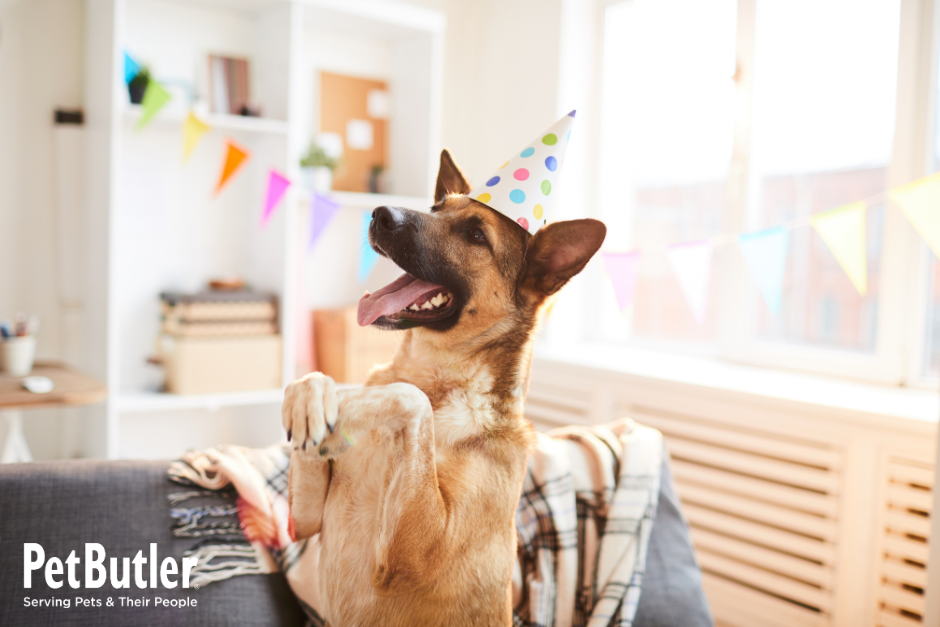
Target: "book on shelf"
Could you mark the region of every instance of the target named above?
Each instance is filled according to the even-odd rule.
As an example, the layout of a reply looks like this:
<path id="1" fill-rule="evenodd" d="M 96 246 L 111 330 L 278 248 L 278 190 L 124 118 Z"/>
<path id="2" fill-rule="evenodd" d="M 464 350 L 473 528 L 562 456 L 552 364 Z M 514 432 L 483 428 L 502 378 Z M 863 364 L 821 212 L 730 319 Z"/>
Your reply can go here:
<path id="1" fill-rule="evenodd" d="M 249 106 L 250 98 L 248 61 L 244 59 L 209 54 L 211 106 L 212 111 L 216 113 L 237 115 L 242 113 L 243 109 Z"/>
<path id="2" fill-rule="evenodd" d="M 208 291 L 191 294 L 175 292 L 161 293 L 162 307 L 161 334 L 158 343 L 158 362 L 164 366 L 166 391 L 181 394 L 214 393 L 276 388 L 280 386 L 282 342 L 278 333 L 277 298 L 272 294 L 241 290 L 237 291 Z"/>
<path id="3" fill-rule="evenodd" d="M 165 292 L 161 294 L 162 306 L 162 316 L 165 323 L 177 327 L 191 324 L 216 322 L 271 323 L 276 325 L 277 317 L 277 297 L 271 294 L 245 291 L 235 292 L 203 292 L 192 294 L 173 292 Z M 276 328 L 267 332 L 276 332 Z"/>

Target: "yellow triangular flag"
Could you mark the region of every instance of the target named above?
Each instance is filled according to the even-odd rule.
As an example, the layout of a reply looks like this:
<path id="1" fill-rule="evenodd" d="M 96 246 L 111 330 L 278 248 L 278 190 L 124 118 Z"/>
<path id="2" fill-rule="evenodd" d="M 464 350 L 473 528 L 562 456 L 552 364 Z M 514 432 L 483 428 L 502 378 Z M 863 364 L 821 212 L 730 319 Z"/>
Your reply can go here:
<path id="1" fill-rule="evenodd" d="M 812 217 L 812 225 L 827 244 L 859 294 L 864 295 L 867 290 L 866 237 L 866 206 L 864 202 L 856 202 Z"/>
<path id="2" fill-rule="evenodd" d="M 171 99 L 171 96 L 164 87 L 151 78 L 147 84 L 141 104 L 142 112 L 135 129 L 138 131 L 145 127 L 153 118 Z"/>
<path id="3" fill-rule="evenodd" d="M 890 198 L 896 202 L 918 232 L 924 239 L 938 258 L 940 258 L 940 173 L 917 180 L 890 192 Z"/>
<path id="4" fill-rule="evenodd" d="M 184 163 L 188 161 L 192 153 L 205 133 L 209 131 L 211 127 L 195 116 L 193 112 L 190 111 L 183 124 L 183 138 L 184 144 L 183 159 Z"/>

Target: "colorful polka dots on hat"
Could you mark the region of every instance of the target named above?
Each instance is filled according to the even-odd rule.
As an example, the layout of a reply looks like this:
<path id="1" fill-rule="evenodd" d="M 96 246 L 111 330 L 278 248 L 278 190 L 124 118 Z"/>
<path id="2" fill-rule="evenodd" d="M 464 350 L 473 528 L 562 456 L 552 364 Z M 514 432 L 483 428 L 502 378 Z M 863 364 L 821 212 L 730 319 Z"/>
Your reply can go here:
<path id="1" fill-rule="evenodd" d="M 470 191 L 470 197 L 505 215 L 533 234 L 550 221 L 555 197 L 554 191 L 563 163 L 575 117 L 575 110 L 554 124 L 529 145 L 504 164 L 484 184 Z"/>

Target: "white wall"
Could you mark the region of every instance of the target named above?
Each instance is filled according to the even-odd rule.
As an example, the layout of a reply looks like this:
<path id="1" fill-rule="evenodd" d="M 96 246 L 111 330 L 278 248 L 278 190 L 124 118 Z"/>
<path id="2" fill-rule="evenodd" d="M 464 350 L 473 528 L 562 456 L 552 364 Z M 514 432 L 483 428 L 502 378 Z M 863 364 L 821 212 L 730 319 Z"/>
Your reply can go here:
<path id="1" fill-rule="evenodd" d="M 29 0 L 0 6 L 0 318 L 11 317 L 18 309 L 38 314 L 44 319 L 38 353 L 46 358 L 59 355 L 58 305 L 56 271 L 55 175 L 53 111 L 57 108 L 81 108 L 83 99 L 83 36 L 84 8 L 82 0 Z"/>
<path id="2" fill-rule="evenodd" d="M 450 0 L 440 3 L 448 18 L 445 47 L 443 114 L 443 142 L 474 185 L 489 175 L 510 156 L 523 147 L 559 117 L 558 96 L 559 42 L 561 30 L 561 0 Z"/>
<path id="3" fill-rule="evenodd" d="M 81 108 L 83 99 L 83 53 L 84 7 L 82 0 L 25 0 L 0 4 L 0 318 L 8 318 L 20 310 L 38 314 L 43 318 L 37 354 L 44 358 L 58 358 L 61 353 L 61 344 L 56 252 L 54 129 L 53 112 L 56 108 Z M 27 415 L 25 431 L 37 459 L 71 454 L 69 450 L 60 448 L 59 438 L 49 438 L 48 434 L 61 432 L 64 419 L 58 411 L 34 411 Z"/>

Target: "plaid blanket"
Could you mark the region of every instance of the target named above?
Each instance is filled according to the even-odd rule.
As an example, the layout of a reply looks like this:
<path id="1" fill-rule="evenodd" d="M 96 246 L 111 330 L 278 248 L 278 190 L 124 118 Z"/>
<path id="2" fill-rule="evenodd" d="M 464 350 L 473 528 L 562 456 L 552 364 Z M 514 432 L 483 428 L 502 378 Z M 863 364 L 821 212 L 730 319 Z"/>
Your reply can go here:
<path id="1" fill-rule="evenodd" d="M 632 624 L 640 594 L 648 543 L 658 502 L 663 444 L 660 432 L 626 419 L 608 425 L 590 428 L 571 427 L 540 435 L 527 471 L 517 511 L 518 557 L 513 577 L 514 625 L 521 627 L 628 627 Z M 290 452 L 286 444 L 263 449 L 223 446 L 189 453 L 169 467 L 170 480 L 191 488 L 170 496 L 176 536 L 200 538 L 186 555 L 199 557 L 191 582 L 197 587 L 238 575 L 283 572 L 313 626 L 325 625 L 319 613 L 318 537 L 292 543 L 287 532 L 288 518 L 287 490 Z M 234 505 L 205 504 L 206 499 L 218 495 L 237 497 Z"/>

